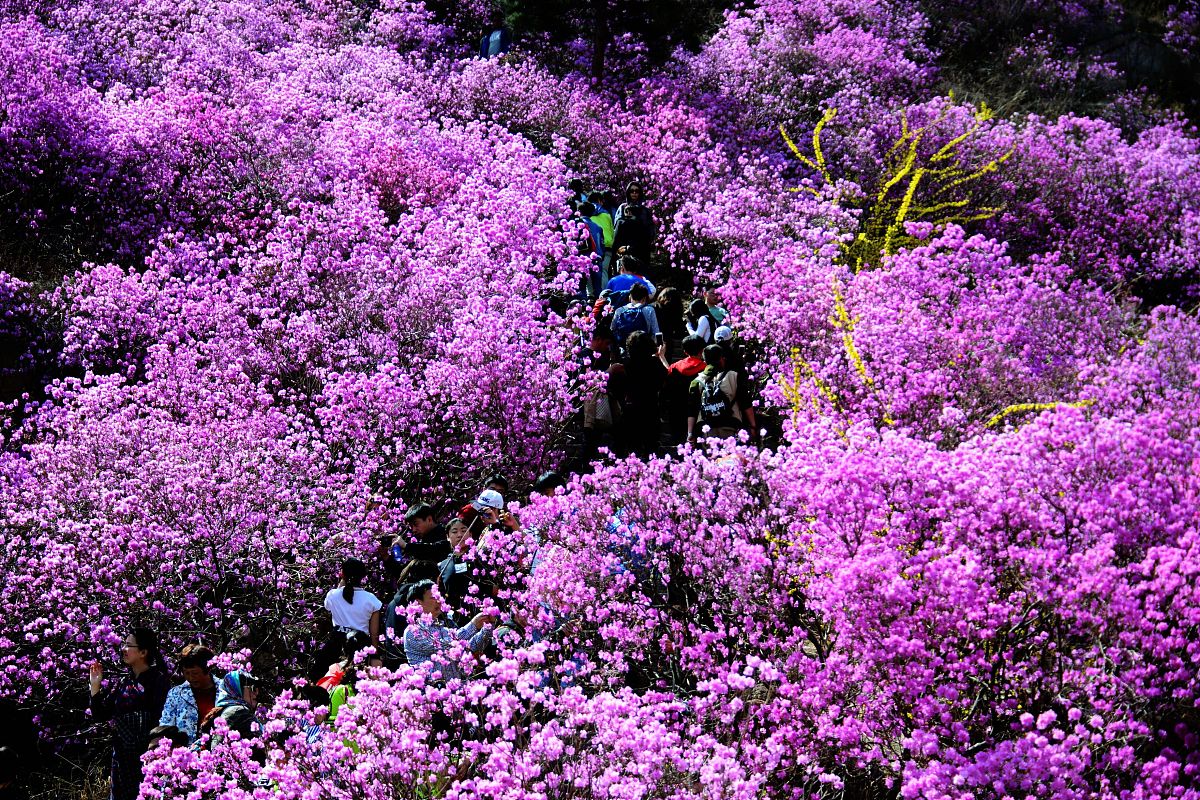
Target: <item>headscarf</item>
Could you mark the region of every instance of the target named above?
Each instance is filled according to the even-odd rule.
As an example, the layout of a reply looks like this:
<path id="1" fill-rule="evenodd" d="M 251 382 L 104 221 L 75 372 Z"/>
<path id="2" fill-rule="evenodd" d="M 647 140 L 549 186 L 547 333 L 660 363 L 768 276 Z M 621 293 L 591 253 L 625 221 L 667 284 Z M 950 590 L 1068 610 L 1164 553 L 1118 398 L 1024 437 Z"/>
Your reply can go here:
<path id="1" fill-rule="evenodd" d="M 254 683 L 253 677 L 247 674 L 244 677 L 241 671 L 234 670 L 226 674 L 217 685 L 215 708 L 238 707 L 250 707 L 244 696 L 245 687 Z"/>

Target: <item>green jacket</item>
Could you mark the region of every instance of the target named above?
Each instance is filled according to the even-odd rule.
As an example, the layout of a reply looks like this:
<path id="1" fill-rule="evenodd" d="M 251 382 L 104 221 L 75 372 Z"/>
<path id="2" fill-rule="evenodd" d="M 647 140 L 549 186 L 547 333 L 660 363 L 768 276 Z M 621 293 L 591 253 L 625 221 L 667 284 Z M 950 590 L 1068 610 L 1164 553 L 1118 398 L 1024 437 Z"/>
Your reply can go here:
<path id="1" fill-rule="evenodd" d="M 614 229 L 612 217 L 606 212 L 602 212 L 588 219 L 601 228 L 603 237 L 603 246 L 606 250 L 612 246 L 614 239 Z"/>

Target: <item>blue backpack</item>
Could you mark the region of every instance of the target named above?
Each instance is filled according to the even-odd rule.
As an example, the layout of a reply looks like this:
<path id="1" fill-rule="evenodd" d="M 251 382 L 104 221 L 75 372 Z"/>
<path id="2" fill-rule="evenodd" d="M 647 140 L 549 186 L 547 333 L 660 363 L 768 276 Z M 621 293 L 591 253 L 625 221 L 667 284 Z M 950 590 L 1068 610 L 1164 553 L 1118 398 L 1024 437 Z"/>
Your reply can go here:
<path id="1" fill-rule="evenodd" d="M 643 310 L 644 306 L 636 306 L 624 305 L 615 312 L 611 325 L 611 329 L 618 343 L 623 346 L 625 342 L 632 333 L 636 331 L 648 332 L 649 328 Z"/>
<path id="2" fill-rule="evenodd" d="M 608 299 L 613 309 L 620 309 L 629 303 L 629 294 L 628 290 L 620 291 L 622 290 L 609 290 L 610 292 Z"/>

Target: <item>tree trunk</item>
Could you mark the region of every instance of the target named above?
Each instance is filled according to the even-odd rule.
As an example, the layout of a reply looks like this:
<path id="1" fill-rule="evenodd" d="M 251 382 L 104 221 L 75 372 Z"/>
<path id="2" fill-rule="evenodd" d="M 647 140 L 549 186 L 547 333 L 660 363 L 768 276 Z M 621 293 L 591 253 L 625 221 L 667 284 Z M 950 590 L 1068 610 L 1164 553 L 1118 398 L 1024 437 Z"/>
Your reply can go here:
<path id="1" fill-rule="evenodd" d="M 594 83 L 600 83 L 604 76 L 606 51 L 611 37 L 611 30 L 608 17 L 610 10 L 608 0 L 592 0 L 591 5 L 593 19 L 591 76 Z"/>

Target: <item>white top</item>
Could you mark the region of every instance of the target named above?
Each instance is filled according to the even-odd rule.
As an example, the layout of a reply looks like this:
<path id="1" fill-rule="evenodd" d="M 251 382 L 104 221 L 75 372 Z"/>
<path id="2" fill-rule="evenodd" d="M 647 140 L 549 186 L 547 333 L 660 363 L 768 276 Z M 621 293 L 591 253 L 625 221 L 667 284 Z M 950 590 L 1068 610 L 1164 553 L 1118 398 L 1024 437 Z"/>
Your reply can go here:
<path id="1" fill-rule="evenodd" d="M 713 330 L 709 318 L 705 316 L 699 319 L 694 327 L 690 321 L 685 324 L 690 334 L 698 336 L 708 342 L 712 342 Z"/>
<path id="2" fill-rule="evenodd" d="M 370 634 L 369 623 L 372 615 L 382 607 L 381 601 L 370 592 L 360 588 L 354 590 L 354 604 L 347 604 L 342 595 L 343 589 L 339 587 L 329 591 L 325 598 L 324 607 L 331 612 L 334 626 L 349 628 Z"/>

